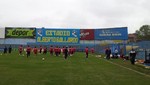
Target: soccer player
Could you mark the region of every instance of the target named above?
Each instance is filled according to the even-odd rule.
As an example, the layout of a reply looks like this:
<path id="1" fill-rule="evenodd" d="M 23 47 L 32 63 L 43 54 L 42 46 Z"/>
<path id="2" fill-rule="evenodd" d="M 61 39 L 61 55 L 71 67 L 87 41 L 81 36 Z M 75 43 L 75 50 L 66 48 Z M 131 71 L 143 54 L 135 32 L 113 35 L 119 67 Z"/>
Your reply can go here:
<path id="1" fill-rule="evenodd" d="M 72 46 L 71 49 L 71 56 L 72 54 L 72 57 L 74 52 L 72 51 L 74 51 Z"/>
<path id="2" fill-rule="evenodd" d="M 67 59 L 68 55 L 68 48 L 67 46 L 64 50 L 65 57 L 63 58 Z"/>
<path id="3" fill-rule="evenodd" d="M 12 49 L 11 44 L 8 49 L 8 52 L 11 53 Z"/>
<path id="4" fill-rule="evenodd" d="M 58 56 L 58 49 L 57 45 L 54 49 L 55 55 L 56 56 Z"/>
<path id="5" fill-rule="evenodd" d="M 19 55 L 22 55 L 23 48 L 21 44 L 18 49 L 19 53 Z"/>
<path id="6" fill-rule="evenodd" d="M 63 45 L 62 51 L 64 57 L 65 55 L 65 47 Z"/>
<path id="7" fill-rule="evenodd" d="M 71 45 L 69 48 L 69 56 L 73 56 L 71 54 L 72 49 L 71 51 Z"/>
<path id="8" fill-rule="evenodd" d="M 86 47 L 85 50 L 86 58 L 88 58 L 88 47 Z"/>
<path id="9" fill-rule="evenodd" d="M 91 52 L 93 55 L 94 51 L 94 48 L 91 48 Z"/>
<path id="10" fill-rule="evenodd" d="M 59 57 L 61 53 L 61 48 L 59 46 L 58 48 L 58 53 Z"/>
<path id="11" fill-rule="evenodd" d="M 39 51 L 40 55 L 42 52 L 42 46 L 40 46 Z"/>
<path id="12" fill-rule="evenodd" d="M 5 46 L 4 50 L 4 54 L 8 53 L 7 52 L 7 47 Z"/>
<path id="13" fill-rule="evenodd" d="M 76 47 L 73 47 L 73 55 L 75 53 L 76 49 Z"/>
<path id="14" fill-rule="evenodd" d="M 45 50 L 46 55 L 47 53 L 47 47 L 45 47 L 46 49 Z"/>
<path id="15" fill-rule="evenodd" d="M 53 55 L 53 46 L 50 46 L 50 49 L 49 50 L 52 57 Z"/>
<path id="16" fill-rule="evenodd" d="M 43 54 L 47 54 L 47 47 L 42 48 L 44 49 Z"/>
<path id="17" fill-rule="evenodd" d="M 37 50 L 36 45 L 33 50 L 34 54 L 37 55 L 38 49 Z"/>
<path id="18" fill-rule="evenodd" d="M 26 49 L 27 54 L 27 58 L 30 56 L 31 48 L 28 44 L 28 47 Z"/>

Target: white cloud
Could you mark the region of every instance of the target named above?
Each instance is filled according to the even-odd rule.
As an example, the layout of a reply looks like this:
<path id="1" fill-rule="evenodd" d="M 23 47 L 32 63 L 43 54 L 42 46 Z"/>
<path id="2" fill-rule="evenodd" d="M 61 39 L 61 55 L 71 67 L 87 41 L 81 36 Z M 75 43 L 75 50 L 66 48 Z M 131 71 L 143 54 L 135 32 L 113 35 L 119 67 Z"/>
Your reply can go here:
<path id="1" fill-rule="evenodd" d="M 40 27 L 66 27 L 89 28 L 118 27 L 127 26 L 129 31 L 129 33 L 134 32 L 142 26 L 142 25 L 150 23 L 150 17 L 149 19 L 150 11 L 149 13 L 150 8 L 149 4 L 150 0 L 0 0 L 0 11 L 1 9 L 0 16 L 0 25 L 5 27 L 6 26 L 17 26 L 15 27 L 21 26 L 26 27 L 24 26 L 31 27 L 29 26 Z"/>

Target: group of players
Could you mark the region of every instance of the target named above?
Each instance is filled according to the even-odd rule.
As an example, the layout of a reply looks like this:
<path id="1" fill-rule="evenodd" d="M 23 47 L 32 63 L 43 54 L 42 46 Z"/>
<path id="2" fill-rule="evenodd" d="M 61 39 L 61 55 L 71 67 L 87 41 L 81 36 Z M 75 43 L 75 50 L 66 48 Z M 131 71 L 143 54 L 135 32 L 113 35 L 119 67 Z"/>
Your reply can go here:
<path id="1" fill-rule="evenodd" d="M 45 47 L 40 46 L 38 49 L 36 46 L 33 48 L 28 45 L 25 50 L 24 49 L 22 45 L 21 45 L 18 47 L 19 55 L 23 55 L 22 54 L 24 50 L 25 51 L 27 55 L 27 59 L 30 55 L 32 51 L 33 53 L 33 54 L 37 55 L 38 54 L 47 54 L 47 52 L 51 53 L 49 54 L 53 56 L 53 55 L 58 56 L 60 56 L 61 52 L 66 60 L 68 56 L 72 56 L 76 51 L 76 48 L 71 46 L 70 47 L 66 47 L 64 46 L 61 48 L 57 46 L 53 47 L 54 46 L 51 46 L 48 48 L 44 46 Z M 88 58 L 88 54 L 89 50 L 87 46 L 85 49 L 86 58 Z M 94 48 L 91 48 L 91 53 L 94 53 Z"/>

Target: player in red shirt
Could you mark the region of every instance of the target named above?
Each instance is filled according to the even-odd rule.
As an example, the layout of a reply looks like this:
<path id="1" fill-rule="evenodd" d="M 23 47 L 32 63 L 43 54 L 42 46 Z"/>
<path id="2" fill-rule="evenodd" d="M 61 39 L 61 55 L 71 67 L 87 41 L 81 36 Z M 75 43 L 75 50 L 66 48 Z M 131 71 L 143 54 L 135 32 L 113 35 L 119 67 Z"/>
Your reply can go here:
<path id="1" fill-rule="evenodd" d="M 71 57 L 73 54 L 73 47 L 71 47 Z"/>
<path id="2" fill-rule="evenodd" d="M 23 48 L 21 44 L 18 49 L 19 53 L 19 55 L 22 55 Z"/>
<path id="3" fill-rule="evenodd" d="M 94 48 L 91 48 L 91 52 L 93 55 L 94 51 Z"/>
<path id="4" fill-rule="evenodd" d="M 31 48 L 28 44 L 28 47 L 26 49 L 27 54 L 27 58 L 30 56 Z"/>
<path id="5" fill-rule="evenodd" d="M 86 47 L 85 50 L 86 58 L 88 58 L 88 47 Z"/>
<path id="6" fill-rule="evenodd" d="M 58 48 L 57 45 L 54 49 L 55 55 L 58 56 Z"/>
<path id="7" fill-rule="evenodd" d="M 49 50 L 51 55 L 53 55 L 53 45 L 52 47 L 51 45 Z"/>
<path id="8" fill-rule="evenodd" d="M 71 54 L 72 49 L 71 51 L 71 45 L 69 48 L 69 56 L 73 56 Z"/>
<path id="9" fill-rule="evenodd" d="M 38 51 L 38 50 L 35 46 L 33 50 L 33 51 L 36 56 Z"/>
<path id="10" fill-rule="evenodd" d="M 43 54 L 46 54 L 47 52 L 47 47 L 42 48 L 44 49 Z"/>
<path id="11" fill-rule="evenodd" d="M 40 46 L 39 51 L 40 55 L 42 51 L 42 46 Z"/>
<path id="12" fill-rule="evenodd" d="M 61 48 L 59 46 L 58 50 L 58 54 L 60 57 L 61 52 Z"/>
<path id="13" fill-rule="evenodd" d="M 75 47 L 72 47 L 73 55 L 75 52 Z"/>
<path id="14" fill-rule="evenodd" d="M 62 51 L 64 57 L 65 55 L 65 47 L 63 45 Z"/>

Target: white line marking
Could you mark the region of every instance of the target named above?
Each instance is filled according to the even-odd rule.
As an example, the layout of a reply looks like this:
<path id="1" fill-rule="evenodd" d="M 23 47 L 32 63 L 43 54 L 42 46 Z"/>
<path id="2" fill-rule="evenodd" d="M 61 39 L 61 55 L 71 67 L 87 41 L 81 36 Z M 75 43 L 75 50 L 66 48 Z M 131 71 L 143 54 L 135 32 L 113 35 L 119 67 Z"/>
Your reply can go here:
<path id="1" fill-rule="evenodd" d="M 115 65 L 123 68 L 134 72 L 144 76 L 146 76 L 150 78 L 150 75 L 148 75 L 144 73 L 140 72 L 136 70 L 134 70 L 130 68 L 125 67 L 121 65 L 117 64 L 107 60 L 105 60 L 105 61 Z"/>

